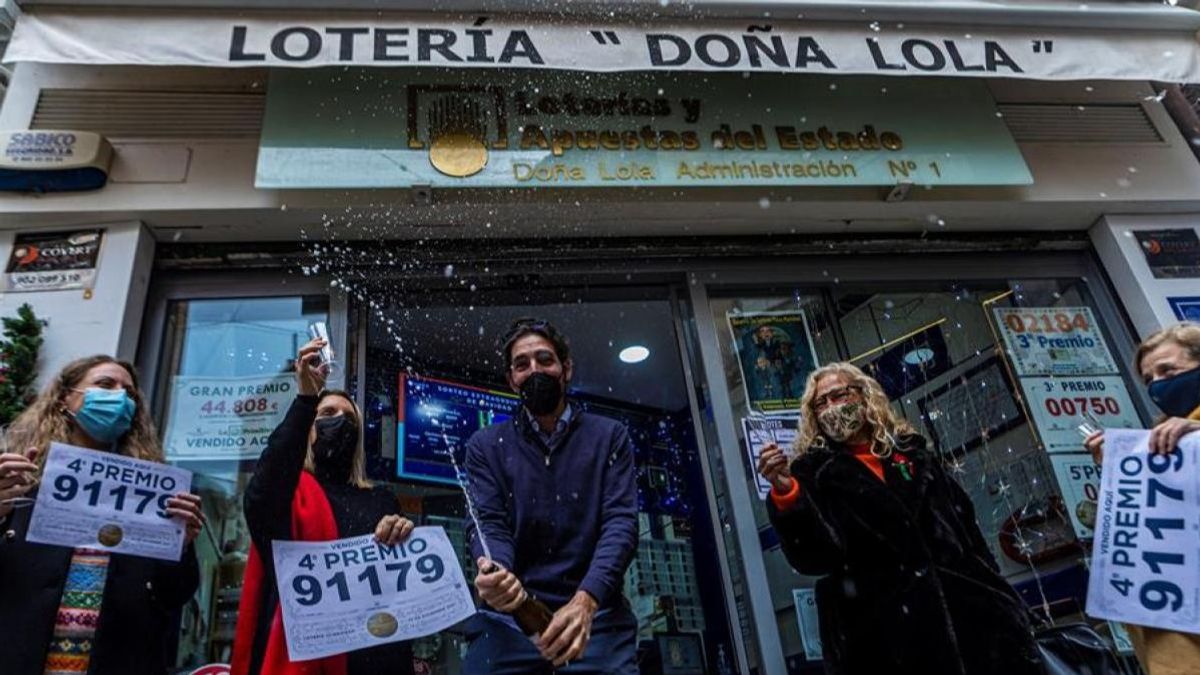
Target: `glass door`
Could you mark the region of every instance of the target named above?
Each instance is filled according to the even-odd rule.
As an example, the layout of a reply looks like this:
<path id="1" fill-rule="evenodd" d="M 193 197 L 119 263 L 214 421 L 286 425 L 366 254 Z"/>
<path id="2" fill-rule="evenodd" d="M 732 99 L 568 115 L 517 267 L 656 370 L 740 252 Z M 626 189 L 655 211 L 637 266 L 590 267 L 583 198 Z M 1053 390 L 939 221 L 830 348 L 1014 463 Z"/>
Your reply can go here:
<path id="1" fill-rule="evenodd" d="M 442 526 L 461 547 L 463 568 L 471 578 L 475 568 L 463 542 L 464 502 L 446 453 L 446 443 L 458 447 L 477 428 L 506 420 L 517 408 L 517 399 L 506 383 L 499 341 L 516 317 L 537 317 L 551 321 L 569 338 L 575 374 L 568 393 L 581 409 L 618 420 L 627 426 L 637 450 L 640 537 L 638 551 L 625 579 L 624 593 L 638 619 L 639 655 L 642 673 L 730 673 L 736 657 L 728 622 L 726 596 L 717 580 L 723 577 L 716 541 L 717 526 L 710 504 L 704 457 L 697 439 L 671 288 L 654 286 L 551 284 L 543 280 L 536 290 L 497 288 L 398 294 L 365 288 L 363 295 L 372 299 L 356 316 L 365 360 L 362 388 L 366 395 L 367 441 L 371 478 L 392 481 L 406 500 L 406 510 L 422 524 Z M 419 642 L 416 657 L 433 672 L 458 673 L 465 645 L 454 630 Z M 455 276 L 472 278 L 465 268 Z M 448 427 L 462 432 L 442 434 Z"/>
<path id="2" fill-rule="evenodd" d="M 159 300 L 164 332 L 154 369 L 156 415 L 167 461 L 194 472 L 193 491 L 201 496 L 209 523 L 195 545 L 201 568 L 201 587 L 182 615 L 177 664 L 182 668 L 230 660 L 242 584 L 250 543 L 242 511 L 242 494 L 267 437 L 283 416 L 295 395 L 293 361 L 298 348 L 308 340 L 308 327 L 313 321 L 330 321 L 330 298 L 326 295 L 247 297 L 189 297 L 186 283 L 179 290 L 184 297 Z"/>

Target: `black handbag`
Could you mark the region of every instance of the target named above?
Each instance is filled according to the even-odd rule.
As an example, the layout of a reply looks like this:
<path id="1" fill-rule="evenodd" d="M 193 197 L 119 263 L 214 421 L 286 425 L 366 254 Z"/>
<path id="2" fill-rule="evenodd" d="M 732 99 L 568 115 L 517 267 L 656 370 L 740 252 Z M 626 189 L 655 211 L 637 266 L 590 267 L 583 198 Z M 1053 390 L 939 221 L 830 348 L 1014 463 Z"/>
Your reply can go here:
<path id="1" fill-rule="evenodd" d="M 1048 626 L 1037 629 L 1035 639 L 1047 675 L 1128 675 L 1111 643 L 1086 623 L 1071 623 L 1055 626 Z"/>

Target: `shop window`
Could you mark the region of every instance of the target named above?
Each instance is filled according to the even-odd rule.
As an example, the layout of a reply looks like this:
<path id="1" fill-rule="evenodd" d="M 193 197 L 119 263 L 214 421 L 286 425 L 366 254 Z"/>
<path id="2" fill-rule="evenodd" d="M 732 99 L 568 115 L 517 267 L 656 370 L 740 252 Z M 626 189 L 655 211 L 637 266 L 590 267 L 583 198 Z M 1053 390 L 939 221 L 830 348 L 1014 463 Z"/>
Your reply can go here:
<path id="1" fill-rule="evenodd" d="M 1076 428 L 1091 414 L 1107 427 L 1138 427 L 1147 421 L 1129 373 L 1084 281 L 1072 280 L 1011 280 L 983 284 L 839 285 L 826 290 L 726 294 L 714 293 L 709 305 L 718 328 L 727 386 L 747 470 L 780 637 L 790 673 L 821 672 L 815 610 L 810 590 L 814 579 L 799 575 L 788 564 L 769 525 L 762 497 L 770 487 L 755 477 L 748 444 L 758 447 L 771 438 L 786 446 L 793 440 L 804 377 L 814 366 L 845 359 L 863 368 L 881 382 L 893 405 L 927 438 L 947 469 L 972 498 L 983 534 L 1004 575 L 1032 608 L 1048 609 L 1056 621 L 1084 620 L 1089 550 L 1099 476 Z"/>
<path id="2" fill-rule="evenodd" d="M 517 411 L 517 399 L 506 383 L 498 342 L 514 318 L 534 316 L 549 319 L 570 338 L 575 373 L 569 392 L 574 402 L 590 412 L 619 420 L 628 427 L 636 449 L 639 502 L 639 549 L 625 579 L 624 592 L 639 620 L 638 639 L 643 673 L 672 672 L 661 655 L 679 654 L 682 647 L 705 653 L 714 673 L 719 662 L 733 669 L 731 637 L 721 584 L 697 584 L 697 579 L 720 579 L 720 562 L 715 553 L 715 533 L 719 528 L 710 512 L 689 401 L 668 288 L 585 289 L 568 287 L 531 293 L 416 294 L 399 298 L 384 291 L 367 293 L 374 301 L 364 314 L 366 323 L 367 454 L 372 479 L 392 481 L 407 498 L 407 511 L 418 523 L 443 526 L 462 553 L 461 562 L 469 579 L 476 572 L 464 540 L 465 504 L 446 451 L 455 450 L 480 426 L 506 420 Z M 418 640 L 417 658 L 433 672 L 457 674 L 467 645 L 453 628 L 434 639 Z M 619 356 L 629 347 L 644 347 L 650 356 L 629 364 Z"/>
<path id="3" fill-rule="evenodd" d="M 208 524 L 195 545 L 201 568 L 201 587 L 183 613 L 177 663 L 183 667 L 230 660 L 242 582 L 250 541 L 242 513 L 242 494 L 267 436 L 281 419 L 294 396 L 293 359 L 299 347 L 309 340 L 307 330 L 313 321 L 327 321 L 329 305 L 327 297 L 274 297 L 174 301 L 169 304 L 163 354 L 155 399 L 159 407 L 159 424 L 168 461 L 194 472 L 193 491 L 202 497 Z"/>

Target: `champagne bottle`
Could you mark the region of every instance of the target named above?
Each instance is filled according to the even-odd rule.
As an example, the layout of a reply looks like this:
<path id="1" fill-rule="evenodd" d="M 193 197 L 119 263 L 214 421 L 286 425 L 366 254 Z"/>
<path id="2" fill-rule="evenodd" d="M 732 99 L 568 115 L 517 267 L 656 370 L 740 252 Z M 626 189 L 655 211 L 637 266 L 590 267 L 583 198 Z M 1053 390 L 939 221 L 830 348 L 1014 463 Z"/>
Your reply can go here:
<path id="1" fill-rule="evenodd" d="M 526 592 L 524 600 L 511 614 L 518 625 L 526 635 L 536 635 L 541 633 L 546 629 L 553 618 L 553 614 L 544 603 Z"/>

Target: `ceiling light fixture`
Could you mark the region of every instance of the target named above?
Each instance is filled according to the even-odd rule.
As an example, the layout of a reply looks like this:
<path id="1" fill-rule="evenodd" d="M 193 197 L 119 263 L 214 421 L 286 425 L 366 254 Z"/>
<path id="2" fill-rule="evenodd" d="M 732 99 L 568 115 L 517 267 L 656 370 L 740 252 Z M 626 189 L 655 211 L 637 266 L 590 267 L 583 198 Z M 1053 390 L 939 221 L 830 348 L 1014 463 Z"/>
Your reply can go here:
<path id="1" fill-rule="evenodd" d="M 649 357 L 650 353 L 649 349 L 640 345 L 634 345 L 625 348 L 619 353 L 619 357 L 622 362 L 632 364 L 639 363 L 645 360 Z"/>
<path id="2" fill-rule="evenodd" d="M 904 354 L 902 358 L 905 363 L 915 366 L 920 366 L 933 360 L 936 356 L 935 352 L 927 347 L 919 347 Z"/>

